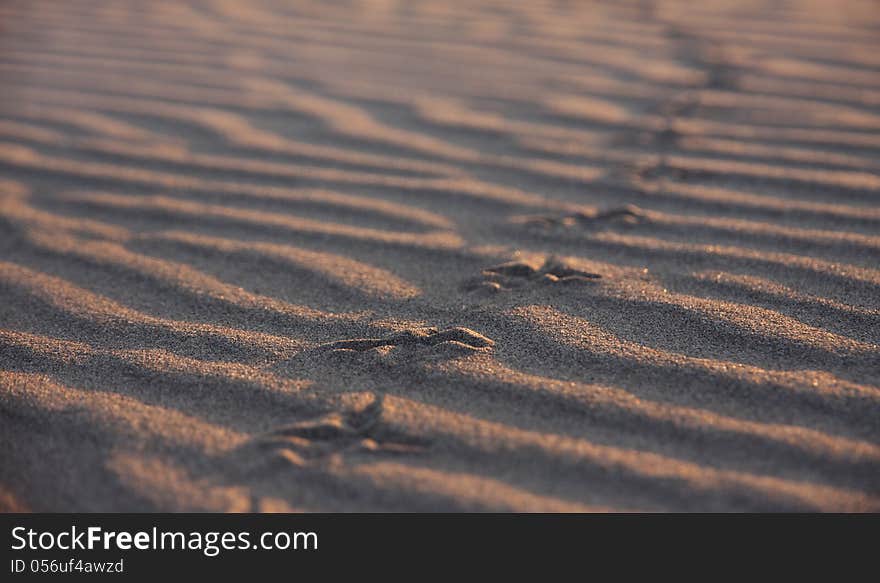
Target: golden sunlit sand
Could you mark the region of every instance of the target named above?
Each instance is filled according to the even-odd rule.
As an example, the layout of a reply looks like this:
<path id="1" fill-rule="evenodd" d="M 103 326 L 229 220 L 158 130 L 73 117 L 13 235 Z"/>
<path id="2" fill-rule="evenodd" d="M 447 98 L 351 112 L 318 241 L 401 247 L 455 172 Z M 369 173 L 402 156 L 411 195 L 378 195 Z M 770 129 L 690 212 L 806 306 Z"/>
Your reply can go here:
<path id="1" fill-rule="evenodd" d="M 875 2 L 352 1 L 21 1 L 0 3 L 0 509 L 28 511 L 880 511 L 880 12 Z"/>

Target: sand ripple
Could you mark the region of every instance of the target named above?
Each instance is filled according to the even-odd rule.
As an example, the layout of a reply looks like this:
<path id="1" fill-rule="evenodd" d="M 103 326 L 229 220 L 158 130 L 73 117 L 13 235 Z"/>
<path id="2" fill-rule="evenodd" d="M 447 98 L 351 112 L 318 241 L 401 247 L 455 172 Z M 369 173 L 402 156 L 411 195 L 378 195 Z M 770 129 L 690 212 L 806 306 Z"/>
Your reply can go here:
<path id="1" fill-rule="evenodd" d="M 466 511 L 741 510 L 880 511 L 880 14 L 872 2 L 568 2 L 115 1 L 4 2 L 0 11 L 0 510 L 182 510 Z"/>

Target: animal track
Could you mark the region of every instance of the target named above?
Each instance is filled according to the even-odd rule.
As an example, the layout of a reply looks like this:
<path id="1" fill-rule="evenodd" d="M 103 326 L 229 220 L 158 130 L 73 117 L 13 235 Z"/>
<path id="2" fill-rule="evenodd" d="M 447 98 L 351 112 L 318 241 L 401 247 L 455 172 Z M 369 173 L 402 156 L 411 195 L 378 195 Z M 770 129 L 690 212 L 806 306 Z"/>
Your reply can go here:
<path id="1" fill-rule="evenodd" d="M 371 403 L 361 411 L 345 413 L 333 412 L 309 420 L 301 421 L 274 431 L 260 440 L 261 445 L 271 448 L 284 460 L 298 466 L 305 466 L 313 463 L 338 459 L 347 454 L 364 453 L 368 454 L 399 455 L 417 454 L 425 451 L 429 444 L 427 440 L 392 427 L 382 421 L 384 397 L 378 394 Z"/>
<path id="2" fill-rule="evenodd" d="M 434 347 L 435 356 L 455 356 L 491 350 L 494 341 L 468 328 L 456 327 L 440 330 L 435 327 L 423 327 L 404 330 L 381 338 L 343 340 L 321 345 L 319 349 L 341 355 L 356 353 L 369 353 L 384 359 L 395 357 L 407 358 L 416 356 L 419 352 L 424 357 L 425 347 Z"/>
<path id="3" fill-rule="evenodd" d="M 465 290 L 493 293 L 523 287 L 530 284 L 579 284 L 596 282 L 602 275 L 573 268 L 557 257 L 549 256 L 539 268 L 523 261 L 512 261 L 484 269 L 480 277 L 465 283 Z"/>
<path id="4" fill-rule="evenodd" d="M 625 205 L 593 213 L 577 212 L 561 216 L 545 215 L 532 215 L 516 217 L 511 221 L 522 224 L 547 228 L 559 227 L 568 228 L 578 227 L 587 228 L 616 223 L 628 225 L 638 224 L 645 219 L 645 211 L 634 205 Z"/>

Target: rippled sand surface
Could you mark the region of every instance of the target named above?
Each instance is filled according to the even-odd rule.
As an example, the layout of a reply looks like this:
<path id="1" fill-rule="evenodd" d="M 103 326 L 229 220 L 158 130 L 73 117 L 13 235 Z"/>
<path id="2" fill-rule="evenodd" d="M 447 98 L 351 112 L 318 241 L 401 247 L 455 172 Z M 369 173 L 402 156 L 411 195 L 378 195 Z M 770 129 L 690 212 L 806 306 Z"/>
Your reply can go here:
<path id="1" fill-rule="evenodd" d="M 10 1 L 0 5 L 0 509 L 43 511 L 593 511 L 875 511 L 880 510 L 880 11 L 874 2 L 218 1 Z"/>

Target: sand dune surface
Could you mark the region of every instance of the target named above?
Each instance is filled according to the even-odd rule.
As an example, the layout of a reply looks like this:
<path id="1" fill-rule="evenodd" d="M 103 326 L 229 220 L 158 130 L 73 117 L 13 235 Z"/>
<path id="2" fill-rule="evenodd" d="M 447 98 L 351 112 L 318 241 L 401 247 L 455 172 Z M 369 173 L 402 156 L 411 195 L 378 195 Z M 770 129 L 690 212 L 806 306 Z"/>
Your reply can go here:
<path id="1" fill-rule="evenodd" d="M 463 1 L 186 0 L 53 2 L 13 0 L 0 8 L 0 510 L 37 511 L 880 511 L 880 10 L 874 1 Z"/>

